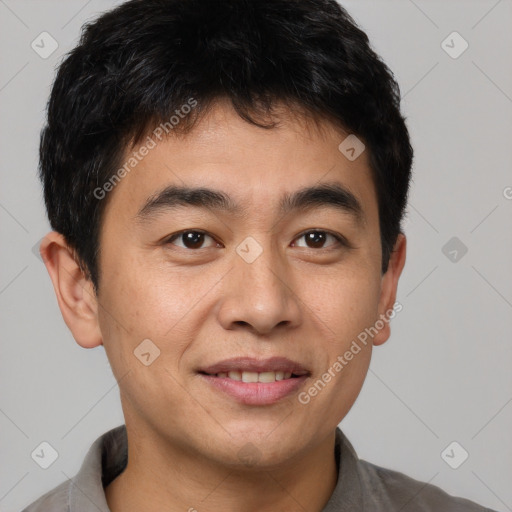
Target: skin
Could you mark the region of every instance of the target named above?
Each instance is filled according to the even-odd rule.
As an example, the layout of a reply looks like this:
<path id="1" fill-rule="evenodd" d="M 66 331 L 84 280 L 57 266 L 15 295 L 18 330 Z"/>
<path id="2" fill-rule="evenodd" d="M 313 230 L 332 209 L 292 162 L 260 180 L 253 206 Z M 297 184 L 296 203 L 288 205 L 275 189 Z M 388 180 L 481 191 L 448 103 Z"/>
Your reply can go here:
<path id="1" fill-rule="evenodd" d="M 406 236 L 399 235 L 386 273 L 381 275 L 381 249 L 376 195 L 366 153 L 350 162 L 337 148 L 346 135 L 325 120 L 317 127 L 282 110 L 279 128 L 264 130 L 244 121 L 220 99 L 209 113 L 188 135 L 168 138 L 157 145 L 110 193 L 100 236 L 100 284 L 97 298 L 61 235 L 51 231 L 42 243 L 41 252 L 51 278 L 62 315 L 78 344 L 89 349 L 103 344 L 118 384 L 128 433 L 129 461 L 126 470 L 106 488 L 107 502 L 112 512 L 151 511 L 322 511 L 334 489 L 338 476 L 333 453 L 336 428 L 352 406 L 361 389 L 370 363 L 372 347 L 384 343 L 390 335 L 389 323 L 307 404 L 300 404 L 295 393 L 269 406 L 244 405 L 206 384 L 196 369 L 235 356 L 269 357 L 282 355 L 302 364 L 312 373 L 298 392 L 306 390 L 350 347 L 351 341 L 393 307 L 406 253 Z M 134 218 L 149 196 L 168 184 L 206 186 L 223 191 L 246 208 L 247 214 L 238 216 L 190 206 L 162 212 L 146 224 Z M 362 204 L 366 221 L 360 226 L 352 216 L 328 205 L 280 216 L 275 208 L 282 193 L 333 180 L 349 189 Z M 344 247 L 329 235 L 323 244 L 309 247 L 303 232 L 309 230 L 326 230 L 344 235 L 352 247 Z M 146 367 L 132 353 L 143 339 L 150 339 L 160 349 L 160 356 Z M 234 250 L 248 235 L 256 239 L 264 252 L 249 264 Z M 172 234 L 191 228 L 208 232 L 201 248 L 188 248 L 182 237 L 166 243 Z M 238 452 L 249 443 L 254 464 L 248 466 Z"/>

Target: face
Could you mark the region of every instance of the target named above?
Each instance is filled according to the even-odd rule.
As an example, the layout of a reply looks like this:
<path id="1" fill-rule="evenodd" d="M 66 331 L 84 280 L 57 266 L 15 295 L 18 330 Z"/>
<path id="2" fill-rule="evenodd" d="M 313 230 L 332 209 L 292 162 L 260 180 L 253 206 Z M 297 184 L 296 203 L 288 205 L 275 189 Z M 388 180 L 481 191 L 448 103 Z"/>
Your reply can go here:
<path id="1" fill-rule="evenodd" d="M 101 232 L 99 266 L 101 270 L 98 321 L 104 347 L 119 385 L 127 425 L 150 438 L 158 438 L 215 461 L 240 465 L 248 446 L 257 451 L 257 464 L 271 466 L 291 459 L 326 438 L 351 408 L 362 386 L 370 361 L 372 346 L 386 340 L 386 329 L 345 357 L 362 331 L 374 324 L 393 305 L 396 280 L 381 275 L 381 251 L 377 200 L 366 152 L 352 162 L 337 148 L 347 135 L 325 122 L 321 131 L 282 112 L 280 127 L 265 131 L 242 120 L 228 105 L 220 102 L 187 136 L 162 139 L 110 193 Z M 215 193 L 190 195 L 181 200 L 177 187 L 209 189 Z M 294 195 L 313 186 L 318 191 Z"/>

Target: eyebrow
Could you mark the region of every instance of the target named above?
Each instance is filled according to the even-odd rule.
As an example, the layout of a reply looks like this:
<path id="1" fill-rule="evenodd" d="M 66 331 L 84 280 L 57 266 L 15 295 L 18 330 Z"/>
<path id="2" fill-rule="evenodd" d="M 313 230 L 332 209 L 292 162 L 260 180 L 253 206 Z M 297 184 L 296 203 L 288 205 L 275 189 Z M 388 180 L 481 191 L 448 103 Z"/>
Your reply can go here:
<path id="1" fill-rule="evenodd" d="M 170 185 L 148 198 L 135 216 L 136 220 L 143 223 L 148 222 L 153 218 L 164 211 L 186 207 L 197 207 L 231 214 L 237 216 L 247 214 L 246 208 L 236 202 L 228 195 L 221 191 L 203 187 L 194 187 Z M 278 208 L 279 213 L 283 216 L 293 211 L 307 211 L 314 208 L 329 206 L 333 207 L 346 214 L 351 215 L 358 224 L 364 224 L 366 220 L 362 205 L 353 193 L 337 182 L 327 182 L 317 185 L 303 188 L 291 193 L 287 192 L 281 197 Z"/>

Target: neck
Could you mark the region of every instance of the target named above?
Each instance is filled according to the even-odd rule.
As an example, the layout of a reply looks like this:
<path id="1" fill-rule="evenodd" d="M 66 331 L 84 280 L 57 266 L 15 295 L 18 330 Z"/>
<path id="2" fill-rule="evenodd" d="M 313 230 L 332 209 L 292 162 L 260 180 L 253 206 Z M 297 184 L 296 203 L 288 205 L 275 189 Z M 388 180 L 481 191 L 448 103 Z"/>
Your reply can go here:
<path id="1" fill-rule="evenodd" d="M 162 450 L 162 441 L 128 437 L 128 463 L 124 471 L 106 487 L 105 492 L 110 512 L 155 512 L 163 510 L 170 512 L 214 512 L 220 510 L 231 512 L 242 510 L 246 512 L 294 512 L 305 510 L 309 512 L 321 512 L 335 488 L 338 477 L 334 452 L 335 431 L 295 462 L 270 468 L 230 468 L 169 446 Z"/>

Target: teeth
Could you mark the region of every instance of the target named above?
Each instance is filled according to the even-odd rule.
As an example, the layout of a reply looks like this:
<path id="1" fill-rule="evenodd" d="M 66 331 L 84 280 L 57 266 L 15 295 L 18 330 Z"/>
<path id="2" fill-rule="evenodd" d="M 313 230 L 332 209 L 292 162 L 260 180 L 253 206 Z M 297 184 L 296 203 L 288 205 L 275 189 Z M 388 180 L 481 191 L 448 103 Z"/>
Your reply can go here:
<path id="1" fill-rule="evenodd" d="M 269 383 L 291 378 L 292 372 L 275 371 L 277 372 L 270 371 L 264 372 L 236 371 L 231 371 L 229 372 L 221 372 L 215 375 L 220 378 L 229 378 L 233 380 L 246 382 L 247 383 L 255 383 L 259 382 L 264 383 Z"/>
<path id="2" fill-rule="evenodd" d="M 262 382 L 275 382 L 276 380 L 276 373 L 274 372 L 268 371 L 270 372 L 264 372 L 257 374 L 257 381 Z"/>
<path id="3" fill-rule="evenodd" d="M 245 382 L 250 382 L 255 383 L 253 382 L 258 382 L 258 374 L 257 372 L 253 372 L 243 371 L 242 374 L 242 381 Z"/>

